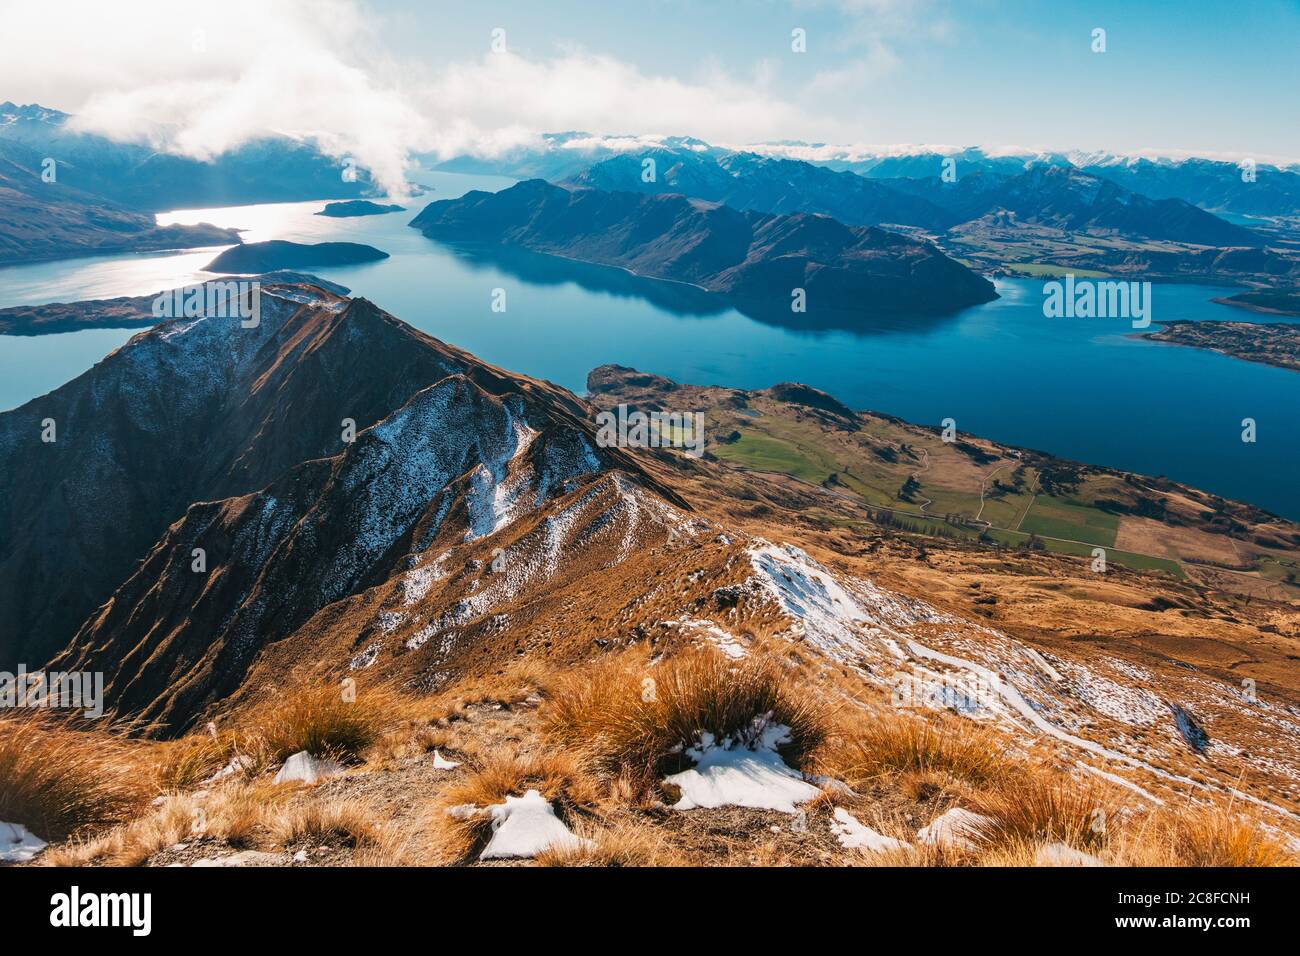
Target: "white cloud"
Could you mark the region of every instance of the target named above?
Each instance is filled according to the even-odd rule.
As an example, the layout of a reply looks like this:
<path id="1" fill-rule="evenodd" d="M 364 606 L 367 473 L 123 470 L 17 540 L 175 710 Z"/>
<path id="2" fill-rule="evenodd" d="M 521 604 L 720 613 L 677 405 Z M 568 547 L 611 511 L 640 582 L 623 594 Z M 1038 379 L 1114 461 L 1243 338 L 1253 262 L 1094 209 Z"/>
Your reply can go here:
<path id="1" fill-rule="evenodd" d="M 829 132 L 831 128 L 772 93 L 769 68 L 760 62 L 750 77 L 739 78 L 707 66 L 691 79 L 648 73 L 612 57 L 571 49 L 547 60 L 486 51 L 479 59 L 432 65 L 389 60 L 379 45 L 376 20 L 351 0 L 136 0 L 129 9 L 95 0 L 73 0 L 52 8 L 22 0 L 0 0 L 0 18 L 8 37 L 0 74 L 0 95 L 70 110 L 81 128 L 116 138 L 147 141 L 157 148 L 206 159 L 267 133 L 317 137 L 332 156 L 351 156 L 392 190 L 399 191 L 410 152 L 494 152 L 553 130 L 680 133 L 725 140 L 772 139 Z"/>
<path id="2" fill-rule="evenodd" d="M 432 148 L 446 155 L 468 149 L 491 150 L 494 144 L 510 145 L 523 130 L 544 131 L 581 130 L 597 133 L 655 133 L 693 135 L 706 139 L 727 140 L 782 137 L 818 121 L 773 94 L 762 75 L 745 82 L 714 68 L 693 81 L 642 72 L 635 67 L 608 56 L 575 51 L 550 60 L 529 59 L 512 53 L 486 54 L 479 60 L 449 66 L 434 75 L 421 92 L 427 115 L 455 119 L 455 125 L 441 125 Z"/>
<path id="3" fill-rule="evenodd" d="M 145 141 L 161 149 L 206 159 L 267 133 L 318 137 L 332 156 L 352 155 L 387 185 L 401 184 L 405 144 L 418 137 L 426 122 L 395 89 L 378 86 L 363 65 L 374 49 L 366 20 L 348 0 L 224 0 L 220 3 L 135 0 L 130 7 L 84 0 L 60 4 L 57 14 L 47 4 L 0 3 L 0 19 L 8 33 L 4 61 L 0 66 L 0 89 L 8 96 L 71 109 L 78 128 L 120 139 Z"/>

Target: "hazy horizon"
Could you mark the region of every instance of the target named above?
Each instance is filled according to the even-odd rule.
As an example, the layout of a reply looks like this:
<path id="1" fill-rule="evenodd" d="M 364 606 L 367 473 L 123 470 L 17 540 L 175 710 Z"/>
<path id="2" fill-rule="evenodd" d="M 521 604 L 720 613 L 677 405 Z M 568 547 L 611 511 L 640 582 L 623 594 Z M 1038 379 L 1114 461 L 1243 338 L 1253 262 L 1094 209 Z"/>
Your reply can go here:
<path id="1" fill-rule="evenodd" d="M 116 138 L 145 140 L 165 150 L 205 159 L 269 132 L 316 138 L 334 155 L 351 154 L 386 182 L 400 182 L 403 163 L 412 152 L 491 154 L 549 132 L 580 130 L 595 134 L 689 135 L 725 146 L 790 141 L 891 149 L 904 145 L 1208 157 L 1282 163 L 1300 161 L 1300 110 L 1280 76 L 1300 77 L 1294 54 L 1300 34 L 1300 7 L 1284 0 L 1249 5 L 1081 3 L 956 3 L 945 0 L 755 0 L 743 5 L 662 0 L 624 10 L 564 1 L 542 10 L 520 3 L 484 3 L 467 10 L 403 0 L 256 3 L 234 0 L 217 13 L 198 3 L 145 3 L 146 14 L 126 21 L 108 8 L 74 3 L 68 16 L 55 19 L 29 5 L 3 0 L 0 18 L 24 43 L 9 49 L 0 70 L 0 100 L 37 104 L 75 114 L 79 127 Z"/>

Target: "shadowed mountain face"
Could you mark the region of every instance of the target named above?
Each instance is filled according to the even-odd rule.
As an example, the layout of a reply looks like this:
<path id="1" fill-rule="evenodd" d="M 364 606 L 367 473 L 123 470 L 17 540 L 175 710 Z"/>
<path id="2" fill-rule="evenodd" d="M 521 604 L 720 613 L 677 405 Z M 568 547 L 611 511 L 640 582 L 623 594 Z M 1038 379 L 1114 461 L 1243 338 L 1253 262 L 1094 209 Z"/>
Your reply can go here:
<path id="1" fill-rule="evenodd" d="M 71 115 L 35 105 L 20 106 L 0 102 L 0 142 L 17 144 L 37 154 L 57 160 L 59 180 L 69 186 L 101 196 L 131 208 L 147 211 L 326 198 L 361 197 L 370 187 L 368 173 L 358 169 L 352 181 L 343 180 L 340 162 L 321 153 L 314 145 L 283 137 L 257 139 L 207 162 L 161 152 L 140 143 L 119 142 L 70 128 Z"/>
<path id="2" fill-rule="evenodd" d="M 1117 235 L 1213 246 L 1258 246 L 1263 241 L 1249 230 L 1236 226 L 1181 199 L 1149 199 L 1105 179 L 1066 166 L 1036 165 L 1016 176 L 1006 177 L 980 171 L 946 184 L 939 177 L 917 180 L 884 180 L 890 187 L 918 195 L 950 211 L 957 222 L 965 222 L 1001 209 L 1014 214 L 1020 221 L 1074 232 Z"/>
<path id="3" fill-rule="evenodd" d="M 67 256 L 221 245 L 239 242 L 238 232 L 205 224 L 157 226 L 153 218 L 69 186 L 56 172 L 55 182 L 44 181 L 41 155 L 0 139 L 0 263 L 47 259 Z"/>
<path id="4" fill-rule="evenodd" d="M 162 533 L 193 502 L 246 493 L 263 486 L 300 461 L 338 453 L 345 417 L 363 429 L 389 413 L 421 388 L 474 364 L 467 355 L 430 339 L 386 315 L 363 299 L 347 300 L 310 286 L 264 286 L 260 325 L 245 329 L 237 319 L 177 320 L 142 333 L 75 380 L 0 417 L 0 616 L 7 624 L 0 641 L 0 669 L 21 661 L 35 667 L 61 648 L 86 616 L 108 597 Z M 45 420 L 53 420 L 55 441 L 41 441 Z"/>
<path id="5" fill-rule="evenodd" d="M 907 224 L 938 232 L 957 221 L 952 214 L 929 200 L 847 172 L 838 172 L 804 162 L 761 156 L 750 153 L 715 154 L 680 151 L 657 150 L 615 157 L 596 164 L 572 178 L 574 184 L 602 189 L 654 193 L 677 193 L 739 208 L 779 214 L 810 213 L 825 215 L 851 225 Z M 655 181 L 644 182 L 643 169 L 647 158 L 655 162 Z"/>
<path id="6" fill-rule="evenodd" d="M 1177 198 L 1192 203 L 1204 209 L 1251 216 L 1300 216 L 1300 172 L 1262 164 L 1256 170 L 1253 178 L 1243 174 L 1243 167 L 1237 163 L 1191 158 L 1186 160 L 1158 162 L 1146 159 L 1100 162 L 1082 166 L 1084 171 L 1110 180 L 1126 188 L 1155 199 Z"/>
<path id="7" fill-rule="evenodd" d="M 292 634 L 323 608 L 404 572 L 450 528 L 453 540 L 481 539 L 571 491 L 615 462 L 598 452 L 583 420 L 574 417 L 575 403 L 503 378 L 489 384 L 507 389 L 498 394 L 460 373 L 422 390 L 333 459 L 306 462 L 256 494 L 192 506 L 148 555 L 139 569 L 81 629 L 55 667 L 106 671 L 110 696 L 125 711 L 182 727 L 201 707 L 238 689 L 252 660 L 265 645 Z M 191 554 L 200 547 L 210 561 L 206 573 L 194 573 Z"/>
<path id="8" fill-rule="evenodd" d="M 808 312 L 826 311 L 868 314 L 907 311 L 930 313 L 950 311 L 997 297 L 991 284 L 929 245 L 875 228 L 851 227 L 825 216 L 803 214 L 782 216 L 743 211 L 674 194 L 651 195 L 580 188 L 570 189 L 532 180 L 494 194 L 474 191 L 459 199 L 430 203 L 411 224 L 429 237 L 445 241 L 513 245 L 593 263 L 621 267 L 642 276 L 687 283 L 740 300 L 788 306 L 794 289 L 806 291 Z"/>
<path id="9" fill-rule="evenodd" d="M 311 285 L 264 285 L 259 326 L 244 329 L 236 319 L 182 319 L 143 332 L 84 375 L 52 393 L 0 417 L 0 491 L 7 507 L 0 515 L 0 616 L 14 626 L 0 646 L 0 667 L 38 666 L 65 647 L 56 664 L 106 672 L 117 709 L 181 725 L 207 703 L 236 689 L 263 645 L 298 630 L 321 609 L 408 569 L 407 557 L 447 534 L 458 540 L 480 540 L 579 489 L 590 476 L 613 473 L 662 502 L 684 503 L 619 450 L 598 448 L 589 407 L 566 391 L 497 369 L 411 329 L 363 299 L 349 300 Z M 42 422 L 55 421 L 55 442 L 41 442 Z M 628 491 L 607 486 L 603 494 L 617 504 Z"/>
<path id="10" fill-rule="evenodd" d="M 961 165 L 962 174 L 951 184 L 940 179 L 941 158 L 930 156 L 920 167 L 928 173 L 922 177 L 870 178 L 805 162 L 746 153 L 700 153 L 684 150 L 654 150 L 607 159 L 574 176 L 571 182 L 587 186 L 652 193 L 675 192 L 740 208 L 777 213 L 811 212 L 825 214 L 851 225 L 895 224 L 937 233 L 1003 209 L 1022 221 L 1077 232 L 1157 239 L 1202 245 L 1246 246 L 1263 244 L 1260 237 L 1178 198 L 1150 199 L 1107 179 L 1064 164 L 1034 163 L 1026 169 Z M 643 182 L 643 162 L 654 159 L 655 182 Z M 917 168 L 892 164 L 903 171 Z"/>
<path id="11" fill-rule="evenodd" d="M 0 477 L 6 503 L 0 613 L 18 627 L 2 649 L 5 661 L 42 662 L 63 647 L 50 666 L 104 672 L 114 709 L 181 728 L 210 703 L 236 691 L 264 646 L 298 632 L 322 611 L 386 581 L 391 590 L 436 541 L 474 542 L 510 529 L 504 545 L 524 535 L 531 558 L 514 562 L 514 571 L 446 609 L 447 621 L 463 627 L 490 594 L 508 599 L 552 576 L 563 551 L 630 547 L 643 497 L 650 511 L 686 504 L 621 450 L 598 447 L 590 407 L 563 389 L 494 368 L 409 328 L 363 299 L 348 300 L 311 286 L 282 285 L 263 290 L 262 323 L 253 330 L 219 319 L 177 320 L 137 336 L 90 372 L 61 389 L 0 418 L 0 446 L 9 465 Z M 49 416 L 59 424 L 58 441 L 41 444 L 40 421 Z M 349 418 L 356 422 L 356 437 L 341 432 Z"/>

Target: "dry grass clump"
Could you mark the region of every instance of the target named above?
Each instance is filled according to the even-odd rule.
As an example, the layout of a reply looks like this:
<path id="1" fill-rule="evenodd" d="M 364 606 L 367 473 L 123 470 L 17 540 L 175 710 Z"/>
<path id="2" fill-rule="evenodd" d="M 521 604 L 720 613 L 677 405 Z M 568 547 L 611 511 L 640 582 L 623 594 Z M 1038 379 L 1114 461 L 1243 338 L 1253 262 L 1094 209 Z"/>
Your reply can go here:
<path id="1" fill-rule="evenodd" d="M 1230 804 L 1226 807 L 1214 806 L 1166 809 L 1153 814 L 1142 825 L 1127 832 L 1119 849 L 1127 864 L 1150 866 L 1233 867 L 1300 866 L 1300 857 L 1279 837 L 1265 828 L 1262 820 L 1250 814 L 1243 814 Z"/>
<path id="2" fill-rule="evenodd" d="M 1097 783 L 1080 781 L 1045 772 L 1026 776 L 1014 785 L 978 792 L 970 796 L 968 809 L 992 818 L 993 822 L 984 836 L 992 844 L 1059 842 L 1081 849 L 1097 849 L 1105 844 L 1121 822 L 1120 803 L 1113 791 Z"/>
<path id="3" fill-rule="evenodd" d="M 938 715 L 928 718 L 919 718 L 900 713 L 886 713 L 865 716 L 833 737 L 817 755 L 819 765 L 827 773 L 855 787 L 891 775 L 910 779 L 919 799 L 928 791 L 942 789 L 948 780 L 982 786 L 1019 779 L 1027 773 L 1024 764 L 1006 753 L 1006 740 L 993 731 L 969 721 L 944 719 Z"/>
<path id="4" fill-rule="evenodd" d="M 544 731 L 552 741 L 581 751 L 600 770 L 649 783 L 673 761 L 680 761 L 682 750 L 697 745 L 703 732 L 717 739 L 747 739 L 769 722 L 790 727 L 790 741 L 784 755 L 798 763 L 824 740 L 827 726 L 824 709 L 777 664 L 752 657 L 736 661 L 710 650 L 696 650 L 651 666 L 623 657 L 603 662 L 561 682 L 544 714 Z"/>
<path id="5" fill-rule="evenodd" d="M 211 837 L 237 847 L 248 847 L 257 843 L 265 828 L 267 819 L 288 796 L 287 791 L 266 780 L 252 781 L 237 780 L 212 792 L 206 799 L 196 805 L 192 827 L 192 835 Z"/>
<path id="6" fill-rule="evenodd" d="M 117 866 L 140 866 L 154 854 L 191 836 L 194 824 L 196 803 L 185 795 L 172 795 L 146 815 L 93 838 L 73 840 L 61 846 L 51 848 L 38 858 L 41 865 L 58 867 L 97 864 Z"/>
<path id="7" fill-rule="evenodd" d="M 323 684 L 295 688 L 254 710 L 243 723 L 248 735 L 262 741 L 272 761 L 282 760 L 302 750 L 315 756 L 353 763 L 390 728 L 411 714 L 416 704 L 413 698 L 387 686 L 370 687 L 347 694 L 341 685 Z"/>
<path id="8" fill-rule="evenodd" d="M 265 771 L 272 761 L 267 745 L 260 737 L 228 732 L 216 733 L 204 731 L 191 734 L 177 740 L 160 744 L 156 755 L 155 778 L 157 788 L 164 792 L 188 790 L 206 782 L 239 759 L 238 776 L 252 777 Z"/>
<path id="9" fill-rule="evenodd" d="M 583 819 L 572 828 L 576 836 L 586 841 L 584 844 L 543 850 L 535 859 L 536 865 L 552 867 L 665 867 L 698 865 L 698 861 L 694 861 L 665 835 L 651 826 L 631 820 L 623 820 L 603 826 Z"/>
<path id="10" fill-rule="evenodd" d="M 148 799 L 145 749 L 105 733 L 70 729 L 30 716 L 0 719 L 0 820 L 22 824 L 46 841 L 59 840 L 123 820 L 138 812 Z"/>
<path id="11" fill-rule="evenodd" d="M 381 767 L 387 767 L 409 759 L 419 757 L 436 749 L 447 749 L 450 745 L 453 736 L 445 729 L 431 726 L 422 721 L 407 721 L 400 726 L 386 732 L 364 753 L 365 763 Z"/>
<path id="12" fill-rule="evenodd" d="M 267 816 L 266 821 L 271 839 L 281 846 L 304 842 L 343 845 L 354 848 L 376 841 L 377 828 L 373 822 L 373 811 L 357 801 L 336 801 L 326 803 L 310 802 L 278 810 Z"/>
<path id="13" fill-rule="evenodd" d="M 602 797 L 601 789 L 581 759 L 571 754 L 553 753 L 523 755 L 508 751 L 499 751 L 486 757 L 474 773 L 449 785 L 432 805 L 428 829 L 433 840 L 428 863 L 444 865 L 465 861 L 488 839 L 492 820 L 484 808 L 503 803 L 507 796 L 521 796 L 533 788 L 553 804 L 558 815 L 571 817 L 592 810 Z"/>
<path id="14" fill-rule="evenodd" d="M 468 707 L 492 703 L 509 709 L 531 702 L 538 702 L 549 694 L 557 679 L 557 671 L 547 663 L 530 658 L 519 658 L 492 673 L 466 676 L 438 693 L 429 701 L 428 714 L 434 721 L 447 721 L 461 719 Z"/>

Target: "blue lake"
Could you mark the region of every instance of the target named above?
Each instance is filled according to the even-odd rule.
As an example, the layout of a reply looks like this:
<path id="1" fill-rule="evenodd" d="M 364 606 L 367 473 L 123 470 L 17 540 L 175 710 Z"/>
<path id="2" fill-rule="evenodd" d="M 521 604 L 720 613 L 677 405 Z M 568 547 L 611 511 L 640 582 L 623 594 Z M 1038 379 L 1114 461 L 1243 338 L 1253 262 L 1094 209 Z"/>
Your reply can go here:
<path id="1" fill-rule="evenodd" d="M 411 324 L 506 368 L 545 378 L 582 394 L 589 369 L 606 362 L 628 365 L 685 382 L 760 389 L 780 381 L 801 381 L 826 390 L 848 404 L 932 425 L 953 417 L 959 430 L 1077 460 L 1169 477 L 1300 520 L 1300 373 L 1136 338 L 1126 319 L 1045 319 L 1041 280 L 999 280 L 1000 300 L 944 318 L 901 319 L 867 331 L 808 331 L 756 319 L 715 300 L 618 272 L 524 254 L 484 254 L 452 249 L 427 239 L 405 224 L 431 199 L 454 197 L 471 188 L 498 189 L 510 184 L 505 179 L 432 173 L 421 177 L 435 192 L 412 202 L 406 212 L 347 220 L 315 216 L 323 201 L 176 212 L 159 218 L 168 222 L 208 222 L 247 229 L 246 241 L 344 239 L 372 244 L 392 255 L 381 263 L 311 270 L 365 296 Z M 204 278 L 202 267 L 218 249 L 177 254 L 112 256 L 0 268 L 0 307 L 147 293 Z M 134 332 L 96 330 L 35 337 L 0 336 L 0 408 L 12 408 L 79 374 Z M 1232 290 L 1190 285 L 1155 285 L 1152 304 L 1153 321 L 1259 318 L 1209 301 Z M 1257 421 L 1258 442 L 1241 442 L 1242 418 Z M 506 312 L 492 312 L 493 289 L 506 290 Z"/>

